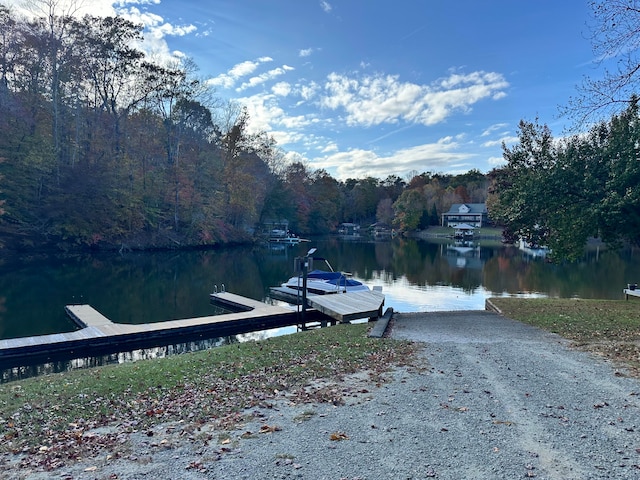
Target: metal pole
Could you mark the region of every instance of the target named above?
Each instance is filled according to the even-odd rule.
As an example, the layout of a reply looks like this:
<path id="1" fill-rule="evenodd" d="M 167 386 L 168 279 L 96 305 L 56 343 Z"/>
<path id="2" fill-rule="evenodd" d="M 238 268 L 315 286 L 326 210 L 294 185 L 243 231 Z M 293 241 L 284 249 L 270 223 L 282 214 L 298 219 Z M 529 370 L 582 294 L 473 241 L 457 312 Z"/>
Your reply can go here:
<path id="1" fill-rule="evenodd" d="M 307 298 L 307 278 L 309 263 L 310 256 L 316 252 L 317 248 L 311 248 L 303 259 L 302 270 L 303 277 L 302 298 L 302 316 L 303 328 L 305 325 L 306 320 Z"/>
<path id="2" fill-rule="evenodd" d="M 308 262 L 308 256 L 303 258 L 302 267 L 303 282 L 302 287 L 302 321 L 304 327 L 306 320 L 307 296 L 307 284 Z"/>

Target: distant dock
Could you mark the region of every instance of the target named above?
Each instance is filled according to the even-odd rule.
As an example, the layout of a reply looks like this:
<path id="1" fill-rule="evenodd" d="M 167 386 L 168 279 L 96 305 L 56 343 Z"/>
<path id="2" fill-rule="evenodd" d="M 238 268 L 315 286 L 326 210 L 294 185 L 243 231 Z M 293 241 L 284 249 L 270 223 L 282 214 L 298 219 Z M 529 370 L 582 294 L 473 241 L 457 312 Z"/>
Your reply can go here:
<path id="1" fill-rule="evenodd" d="M 114 323 L 91 306 L 85 304 L 64 306 L 67 314 L 80 328 L 71 332 L 0 340 L 0 367 L 8 368 L 21 365 L 39 363 L 65 358 L 79 358 L 185 342 L 196 339 L 221 337 L 250 332 L 296 325 L 304 328 L 299 312 L 279 306 L 269 304 L 227 292 L 210 294 L 210 301 L 235 313 L 133 325 Z M 361 292 L 375 294 L 366 301 L 356 298 L 353 293 L 321 296 L 337 298 L 321 300 L 311 295 L 307 302 L 312 309 L 306 312 L 304 322 L 326 322 L 329 317 L 341 322 L 347 322 L 357 318 L 376 317 L 380 314 L 384 297 L 380 292 Z"/>

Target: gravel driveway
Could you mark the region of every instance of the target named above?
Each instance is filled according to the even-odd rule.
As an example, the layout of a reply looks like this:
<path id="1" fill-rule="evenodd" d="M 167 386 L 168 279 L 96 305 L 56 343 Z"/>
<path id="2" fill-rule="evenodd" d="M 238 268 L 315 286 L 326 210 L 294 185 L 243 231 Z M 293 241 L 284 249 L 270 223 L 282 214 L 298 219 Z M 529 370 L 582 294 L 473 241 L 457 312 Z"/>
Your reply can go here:
<path id="1" fill-rule="evenodd" d="M 588 354 L 573 350 L 559 337 L 485 311 L 394 314 L 391 337 L 425 342 L 419 366 L 395 370 L 393 381 L 375 387 L 364 376 L 351 378 L 343 387 L 348 402 L 344 407 L 321 404 L 291 406 L 284 398 L 275 408 L 261 411 L 257 420 L 232 433 L 228 451 L 221 455 L 218 441 L 206 445 L 164 437 L 166 426 L 151 438 L 139 435 L 135 459 L 82 463 L 70 470 L 67 478 L 268 479 L 451 479 L 640 479 L 640 382 L 618 375 L 613 367 Z M 37 474 L 27 478 L 48 478 Z"/>

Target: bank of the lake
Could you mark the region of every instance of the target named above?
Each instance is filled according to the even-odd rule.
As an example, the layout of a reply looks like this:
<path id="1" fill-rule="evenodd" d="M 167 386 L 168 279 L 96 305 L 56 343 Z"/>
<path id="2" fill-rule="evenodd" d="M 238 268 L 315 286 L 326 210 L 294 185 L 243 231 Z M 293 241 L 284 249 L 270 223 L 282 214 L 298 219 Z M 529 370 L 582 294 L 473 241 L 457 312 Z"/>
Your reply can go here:
<path id="1" fill-rule="evenodd" d="M 430 353 L 424 343 L 394 338 L 368 339 L 369 324 L 339 326 L 169 358 L 59 374 L 11 383 L 0 387 L 0 427 L 3 470 L 16 479 L 41 479 L 51 475 L 74 477 L 86 473 L 102 478 L 133 478 L 142 471 L 173 476 L 179 469 L 186 478 L 201 478 L 216 469 L 246 469 L 248 479 L 275 469 L 285 474 L 297 472 L 304 478 L 329 478 L 325 471 L 310 468 L 318 463 L 351 472 L 353 468 L 341 463 L 341 442 L 354 442 L 368 431 L 375 435 L 365 442 L 368 449 L 378 449 L 376 438 L 399 435 L 396 440 L 385 444 L 385 454 L 421 469 L 405 478 L 456 478 L 455 469 L 472 467 L 483 456 L 461 457 L 448 467 L 447 458 L 461 456 L 457 423 L 482 420 L 480 398 L 489 398 L 495 417 L 484 419 L 490 438 L 479 433 L 478 444 L 488 443 L 505 450 L 501 457 L 489 452 L 491 468 L 526 473 L 545 472 L 545 462 L 517 457 L 521 453 L 509 452 L 511 430 L 532 435 L 522 419 L 503 418 L 497 398 L 492 400 L 497 384 L 476 385 L 483 377 L 472 374 L 449 354 L 434 356 L 445 344 Z M 568 353 L 563 343 L 520 326 L 525 322 L 558 331 L 572 338 L 578 346 L 592 340 L 600 344 L 627 344 L 640 339 L 639 304 L 622 301 L 519 299 L 491 299 L 505 313 L 524 322 L 516 322 L 485 312 L 400 313 L 396 320 L 405 334 L 420 324 L 423 334 L 438 346 L 439 338 L 453 345 L 456 335 L 471 355 L 476 347 L 485 356 L 500 345 L 500 358 L 527 348 L 553 349 L 554 353 L 537 352 L 543 361 Z M 418 395 L 441 404 L 429 407 L 439 428 L 437 448 L 427 463 L 422 444 L 404 445 L 409 431 L 424 431 L 421 416 L 411 412 Z M 605 366 L 591 367 L 592 356 L 574 356 L 565 362 L 589 377 L 597 367 L 600 385 L 594 387 L 602 396 Z M 587 400 L 594 408 L 581 408 L 585 423 L 595 421 L 591 413 L 619 408 L 616 399 L 594 396 Z M 573 406 L 572 390 L 563 387 L 546 393 L 540 400 L 560 408 Z M 312 432 L 329 442 L 320 449 L 313 447 L 313 461 L 292 445 Z M 511 363 L 509 370 L 519 377 L 543 378 L 547 389 L 556 377 Z M 290 438 L 290 450 L 253 449 L 268 435 L 277 436 L 278 443 Z M 573 410 L 562 412 L 568 420 L 557 427 L 579 437 L 571 418 L 579 413 Z M 530 382 L 515 391 L 534 402 L 540 393 Z M 632 464 L 605 466 L 602 475 L 633 470 Z M 361 465 L 364 478 L 388 468 Z M 582 478 L 580 471 L 567 471 L 565 478 Z M 590 438 L 582 437 L 580 453 L 590 445 Z M 614 411 L 610 415 L 629 417 L 633 413 Z M 627 370 L 616 363 L 617 373 L 624 376 Z M 436 333 L 436 326 L 452 333 Z M 445 381 L 441 395 L 437 385 Z M 455 323 L 467 322 L 462 330 Z M 500 336 L 514 337 L 505 342 Z"/>
<path id="2" fill-rule="evenodd" d="M 139 324 L 212 315 L 217 313 L 208 300 L 213 289 L 224 284 L 227 291 L 260 301 L 268 301 L 270 287 L 278 286 L 293 274 L 295 257 L 305 255 L 310 248 L 317 248 L 316 255 L 327 259 L 335 269 L 348 272 L 371 287 L 382 287 L 386 305 L 399 312 L 483 309 L 486 298 L 500 296 L 531 296 L 573 298 L 620 299 L 625 285 L 640 280 L 640 249 L 589 250 L 580 262 L 551 264 L 511 246 L 503 246 L 500 242 L 480 240 L 472 245 L 459 245 L 449 238 L 426 240 L 400 238 L 384 241 L 374 241 L 365 237 L 346 240 L 335 237 L 322 237 L 294 246 L 272 245 L 204 250 L 48 255 L 19 255 L 0 265 L 0 338 L 4 339 L 73 331 L 77 327 L 65 316 L 64 305 L 80 303 L 90 305 L 113 322 L 127 324 Z"/>

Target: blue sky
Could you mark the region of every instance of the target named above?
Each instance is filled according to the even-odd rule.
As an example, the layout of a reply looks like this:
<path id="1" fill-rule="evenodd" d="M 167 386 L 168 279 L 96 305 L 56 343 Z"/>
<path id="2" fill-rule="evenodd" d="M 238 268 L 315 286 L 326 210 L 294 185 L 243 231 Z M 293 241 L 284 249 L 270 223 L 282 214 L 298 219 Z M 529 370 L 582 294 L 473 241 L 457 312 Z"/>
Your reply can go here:
<path id="1" fill-rule="evenodd" d="M 146 25 L 147 50 L 159 58 L 173 55 L 192 58 L 199 67 L 199 75 L 209 82 L 220 98 L 237 100 L 248 107 L 252 128 L 270 132 L 291 160 L 302 160 L 313 169 L 324 168 L 337 179 L 397 176 L 406 178 L 413 172 L 462 173 L 474 168 L 484 172 L 503 164 L 501 142 L 513 143 L 520 119 L 548 123 L 556 137 L 563 135 L 564 119 L 558 118 L 558 105 L 565 105 L 584 75 L 597 76 L 586 24 L 591 18 L 587 0 L 541 0 L 534 2 L 515 0 L 396 0 L 392 2 L 373 0 L 119 0 L 86 0 L 81 4 L 95 15 L 119 13 Z M 5 0 L 4 4 L 18 4 L 19 0 Z"/>

